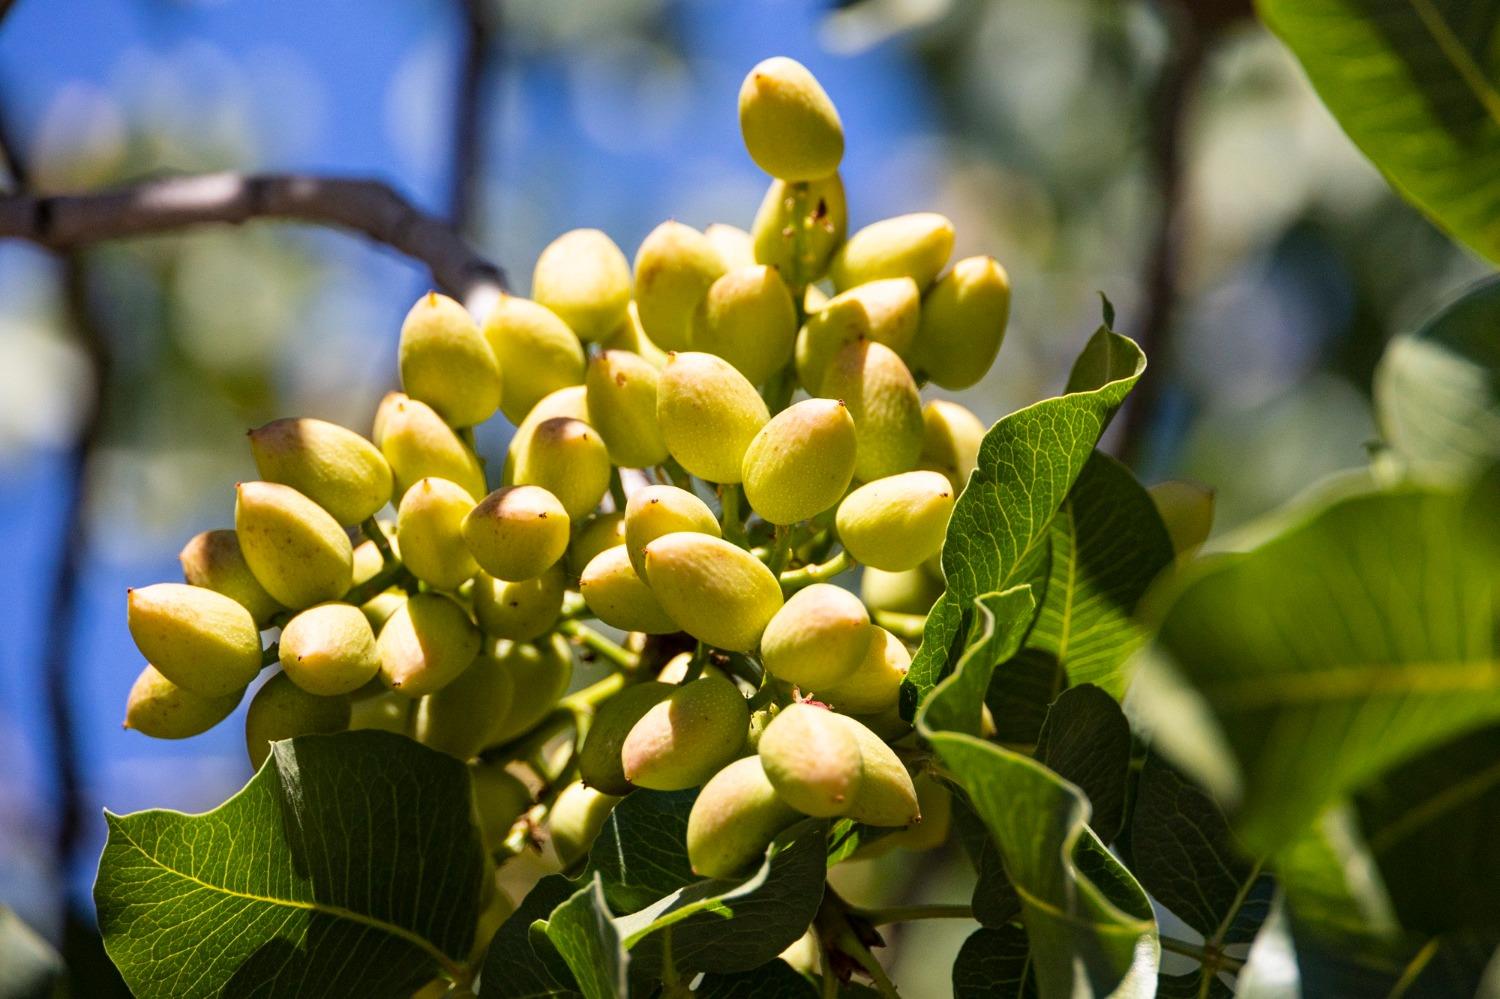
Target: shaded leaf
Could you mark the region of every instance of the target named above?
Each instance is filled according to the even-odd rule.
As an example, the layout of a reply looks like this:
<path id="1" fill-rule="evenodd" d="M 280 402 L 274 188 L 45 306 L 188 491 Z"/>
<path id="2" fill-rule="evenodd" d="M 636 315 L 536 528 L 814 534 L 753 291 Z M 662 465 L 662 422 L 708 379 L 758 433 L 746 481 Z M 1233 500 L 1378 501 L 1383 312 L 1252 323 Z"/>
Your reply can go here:
<path id="1" fill-rule="evenodd" d="M 809 818 L 780 833 L 768 849 L 765 861 L 749 878 L 700 881 L 679 890 L 634 913 L 617 919 L 617 928 L 634 961 L 640 963 L 643 971 L 661 968 L 665 930 L 671 930 L 670 954 L 680 971 L 731 973 L 753 969 L 770 961 L 801 936 L 810 925 L 822 899 L 826 873 L 827 823 Z"/>
<path id="2" fill-rule="evenodd" d="M 1500 5 L 1492 0 L 1258 0 L 1262 17 L 1299 58 L 1316 91 L 1347 133 L 1399 191 L 1448 232 L 1493 261 L 1500 261 L 1500 187 L 1494 182 L 1500 158 L 1500 68 L 1496 32 L 1500 24 Z"/>
<path id="3" fill-rule="evenodd" d="M 996 670 L 985 696 L 985 702 L 995 723 L 995 740 L 1017 746 L 1033 746 L 1038 741 L 1050 703 L 1071 683 L 1065 669 L 1053 654 L 1036 649 L 1022 649 L 1005 663 L 1003 669 Z"/>
<path id="4" fill-rule="evenodd" d="M 1126 788 L 1132 748 L 1129 725 L 1117 702 L 1100 688 L 1091 684 L 1083 684 L 1063 692 L 1052 705 L 1038 740 L 1036 758 L 1054 772 L 1083 791 L 1091 805 L 1090 825 L 1105 843 L 1112 841 L 1118 833 L 1124 818 Z"/>
<path id="5" fill-rule="evenodd" d="M 1155 899 L 1216 946 L 1251 943 L 1267 914 L 1274 891 L 1273 881 L 1258 862 L 1248 858 L 1234 838 L 1226 818 L 1209 795 L 1179 774 L 1153 753 L 1146 758 L 1140 774 L 1132 820 L 1131 867 L 1144 888 Z"/>
<path id="6" fill-rule="evenodd" d="M 593 878 L 554 910 L 545 925 L 545 934 L 572 971 L 575 980 L 586 999 L 615 999 L 627 996 L 629 960 L 605 898 L 602 880 L 596 872 Z"/>
<path id="7" fill-rule="evenodd" d="M 1320 935 L 1330 940 L 1394 940 L 1398 931 L 1392 906 L 1378 870 L 1359 831 L 1351 808 L 1342 804 L 1328 809 L 1275 856 L 1275 870 L 1285 894 L 1288 911 L 1302 927 L 1315 927 Z"/>
<path id="8" fill-rule="evenodd" d="M 1125 466 L 1097 450 L 1088 459 L 1051 526 L 1049 569 L 1042 605 L 1025 644 L 1026 650 L 1047 655 L 1062 673 L 1053 685 L 1054 696 L 1070 683 L 1094 683 L 1118 699 L 1124 693 L 1125 679 L 1122 667 L 1146 637 L 1134 617 L 1136 605 L 1156 576 L 1174 561 L 1173 545 L 1151 497 Z"/>
<path id="9" fill-rule="evenodd" d="M 1200 562 L 1177 588 L 1160 625 L 1157 642 L 1211 706 L 1243 776 L 1243 798 L 1234 818 L 1248 848 L 1268 854 L 1292 839 L 1329 803 L 1375 778 L 1382 770 L 1448 738 L 1500 717 L 1500 663 L 1495 656 L 1495 488 L 1488 481 L 1474 496 L 1414 487 L 1339 497 L 1251 552 Z"/>
<path id="10" fill-rule="evenodd" d="M 540 879 L 498 931 L 488 950 L 481 975 L 479 995 L 484 999 L 527 999 L 552 996 L 569 997 L 581 995 L 568 966 L 544 933 L 532 935 L 532 924 L 546 920 L 551 913 L 577 891 L 577 885 L 565 876 L 557 874 Z"/>
<path id="11" fill-rule="evenodd" d="M 1089 803 L 1081 792 L 1033 759 L 986 742 L 964 731 L 941 731 L 930 721 L 936 717 L 966 724 L 970 717 L 954 703 L 986 687 L 995 663 L 987 656 L 965 655 L 954 672 L 931 693 L 918 715 L 916 725 L 966 792 L 1001 855 L 1008 878 L 1022 900 L 1021 917 L 1029 935 L 1039 990 L 1044 995 L 1073 994 L 1082 989 L 1098 994 L 1150 995 L 1155 985 L 1158 953 L 1155 926 L 1149 901 L 1129 873 L 1108 852 L 1088 828 Z M 978 602 L 977 618 L 988 626 L 974 640 L 977 647 L 994 641 L 996 609 L 1025 603 L 1029 586 L 986 596 Z"/>
<path id="12" fill-rule="evenodd" d="M 1493 332 L 1500 327 L 1500 279 L 1490 279 L 1475 286 L 1412 333 L 1395 336 L 1386 347 L 1373 380 L 1376 411 L 1385 442 L 1412 468 L 1424 475 L 1461 475 L 1476 472 L 1500 458 L 1500 340 Z"/>
<path id="13" fill-rule="evenodd" d="M 1022 909 L 1021 900 L 1004 869 L 1004 863 L 998 849 L 987 836 L 977 862 L 977 877 L 972 896 L 973 917 L 982 925 L 988 927 L 1002 927 L 1019 919 Z"/>
<path id="14" fill-rule="evenodd" d="M 612 810 L 590 852 L 585 878 L 597 872 L 602 879 L 605 893 L 615 912 L 631 912 L 699 879 L 693 872 L 685 849 L 687 819 L 698 791 L 659 792 L 639 789 L 624 797 Z"/>
<path id="15" fill-rule="evenodd" d="M 1037 403 L 999 420 L 984 437 L 975 471 L 955 506 L 941 558 L 948 588 L 929 614 L 923 638 L 902 691 L 902 714 L 912 718 L 919 702 L 939 682 L 968 643 L 955 648 L 968 634 L 974 599 L 982 594 L 1004 591 L 1027 581 L 1046 551 L 1051 522 L 1092 452 L 1108 421 L 1145 369 L 1145 358 L 1133 341 L 1101 326 L 1076 362 L 1066 395 Z"/>
<path id="16" fill-rule="evenodd" d="M 734 974 L 707 974 L 693 992 L 699 999 L 816 999 L 819 990 L 811 981 L 782 960 L 777 959 L 751 970 Z"/>
<path id="17" fill-rule="evenodd" d="M 1379 868 L 1401 927 L 1427 936 L 1470 927 L 1500 924 L 1500 851 L 1496 850 L 1495 836 L 1500 827 L 1500 727 L 1491 727 L 1447 743 L 1393 769 L 1359 794 L 1356 802 L 1366 843 Z"/>
<path id="18" fill-rule="evenodd" d="M 953 996 L 957 999 L 1028 999 L 1037 995 L 1036 983 L 1030 964 L 1028 942 L 1025 930 L 1018 926 L 1010 925 L 996 928 L 982 928 L 969 936 L 960 949 L 952 969 Z"/>
<path id="19" fill-rule="evenodd" d="M 193 816 L 163 810 L 108 817 L 109 835 L 94 893 L 106 948 L 136 995 L 173 997 L 251 994 L 263 996 L 404 996 L 445 969 L 459 970 L 473 938 L 484 865 L 478 833 L 470 821 L 472 797 L 467 769 L 458 761 L 388 732 L 362 731 L 276 742 L 269 760 L 241 791 L 212 812 Z"/>

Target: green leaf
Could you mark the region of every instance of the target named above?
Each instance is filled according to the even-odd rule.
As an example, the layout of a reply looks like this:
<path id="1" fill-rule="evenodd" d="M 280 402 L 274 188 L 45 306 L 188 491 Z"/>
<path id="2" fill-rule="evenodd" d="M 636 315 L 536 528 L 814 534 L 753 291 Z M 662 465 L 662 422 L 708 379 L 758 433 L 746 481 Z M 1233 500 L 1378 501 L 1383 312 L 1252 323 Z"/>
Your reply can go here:
<path id="1" fill-rule="evenodd" d="M 1036 758 L 1055 773 L 1076 786 L 1085 794 L 1091 805 L 1090 825 L 1105 844 L 1111 842 L 1119 832 L 1124 819 L 1126 788 L 1132 749 L 1130 728 L 1118 704 L 1111 696 L 1092 684 L 1083 684 L 1063 692 L 1051 706 L 1039 737 Z"/>
<path id="2" fill-rule="evenodd" d="M 677 792 L 638 790 L 626 796 L 615 806 L 591 849 L 585 877 L 598 872 L 603 882 L 606 895 L 615 911 L 632 912 L 698 879 L 685 852 L 687 819 L 697 795 L 697 789 Z"/>
<path id="3" fill-rule="evenodd" d="M 1033 617 L 1035 604 L 1030 587 L 1024 584 L 1001 593 L 990 593 L 976 598 L 974 619 L 975 635 L 955 670 L 934 689 L 923 704 L 918 726 L 977 735 L 981 732 L 983 697 L 995 665 L 1010 658 L 1019 646 Z"/>
<path id="4" fill-rule="evenodd" d="M 811 981 L 779 958 L 752 970 L 729 975 L 715 974 L 706 975 L 693 992 L 696 999 L 816 999 L 818 990 Z"/>
<path id="5" fill-rule="evenodd" d="M 1036 982 L 1030 962 L 1028 940 L 1025 930 L 1018 926 L 1009 925 L 996 928 L 983 928 L 970 935 L 961 947 L 952 969 L 952 986 L 955 999 L 1031 999 L 1037 995 Z"/>
<path id="6" fill-rule="evenodd" d="M 485 865 L 478 834 L 469 818 L 473 807 L 468 772 L 462 763 L 390 732 L 364 731 L 278 742 L 267 762 L 243 790 L 213 811 L 197 816 L 154 810 L 120 817 L 106 813 L 109 833 L 94 894 L 107 951 L 137 996 L 405 996 L 441 971 L 460 975 L 473 938 Z"/>
<path id="7" fill-rule="evenodd" d="M 1352 808 L 1342 803 L 1329 808 L 1274 856 L 1274 866 L 1285 895 L 1288 911 L 1302 928 L 1315 928 L 1320 936 L 1333 941 L 1392 941 L 1399 932 L 1392 905 L 1377 867 L 1359 831 Z"/>
<path id="8" fill-rule="evenodd" d="M 574 978 L 586 999 L 618 999 L 629 995 L 628 978 L 629 959 L 604 895 L 602 880 L 596 873 L 589 882 L 555 909 L 545 924 L 545 934 L 572 971 Z"/>
<path id="9" fill-rule="evenodd" d="M 52 994 L 53 986 L 63 977 L 64 969 L 62 959 L 56 950 L 8 907 L 0 904 L 0 999 L 38 999 Z"/>
<path id="10" fill-rule="evenodd" d="M 913 718 L 917 705 L 939 682 L 967 644 L 955 648 L 973 626 L 969 618 L 976 596 L 1007 590 L 1027 581 L 1046 556 L 1051 524 L 1114 412 L 1144 371 L 1146 359 L 1134 342 L 1102 326 L 1091 339 L 1070 375 L 1068 394 L 1040 402 L 1002 418 L 984 436 L 976 469 L 955 506 L 941 558 L 948 588 L 929 614 L 923 638 L 902 691 L 902 714 Z"/>
<path id="11" fill-rule="evenodd" d="M 1087 826 L 1090 807 L 1083 793 L 1035 760 L 987 742 L 962 729 L 976 718 L 962 707 L 987 686 L 996 661 L 989 655 L 968 654 L 921 706 L 916 725 L 963 788 L 1002 857 L 1006 873 L 1022 902 L 1021 917 L 1031 941 L 1032 959 L 1041 995 L 1106 994 L 1150 996 L 1155 984 L 1158 953 L 1155 925 L 1149 900 L 1125 868 L 1114 859 Z M 1028 585 L 979 599 L 977 618 L 984 625 L 972 646 L 980 650 L 997 642 L 995 622 L 1030 601 Z M 959 727 L 948 732 L 935 727 L 942 721 Z"/>
<path id="12" fill-rule="evenodd" d="M 1149 894 L 1215 946 L 1251 943 L 1267 914 L 1275 887 L 1271 878 L 1262 872 L 1262 864 L 1247 857 L 1230 830 L 1228 821 L 1210 796 L 1176 772 L 1157 755 L 1149 753 L 1142 766 L 1132 818 L 1130 867 Z"/>
<path id="13" fill-rule="evenodd" d="M 1376 409 L 1384 440 L 1414 471 L 1427 476 L 1462 476 L 1476 473 L 1500 458 L 1500 340 L 1494 333 L 1500 326 L 1500 279 L 1490 279 L 1475 286 L 1413 333 L 1398 335 L 1389 342 L 1373 380 Z"/>
<path id="14" fill-rule="evenodd" d="M 1118 699 L 1124 693 L 1125 678 L 1121 668 L 1145 639 L 1145 632 L 1134 620 L 1136 605 L 1156 576 L 1174 561 L 1172 542 L 1149 495 L 1125 466 L 1096 450 L 1086 463 L 1053 522 L 1050 533 L 1050 569 L 1042 605 L 1025 647 L 1049 656 L 1060 672 L 1053 694 L 1071 684 L 1094 683 Z"/>
<path id="15" fill-rule="evenodd" d="M 1500 881 L 1500 852 L 1495 849 L 1495 831 L 1500 828 L 1500 727 L 1490 727 L 1442 745 L 1393 769 L 1358 795 L 1356 802 L 1366 842 L 1379 867 L 1402 928 L 1432 935 L 1499 922 L 1496 894 Z"/>
<path id="16" fill-rule="evenodd" d="M 636 912 L 616 919 L 618 932 L 643 972 L 658 970 L 666 960 L 666 930 L 670 930 L 670 959 L 681 972 L 734 973 L 753 969 L 773 959 L 807 930 L 821 903 L 826 875 L 827 822 L 810 818 L 792 826 L 775 837 L 760 868 L 747 878 L 700 881 L 681 889 Z"/>
<path id="17" fill-rule="evenodd" d="M 983 926 L 997 928 L 1010 924 L 1020 917 L 1022 911 L 1021 900 L 1004 869 L 1004 860 L 987 834 L 976 864 L 977 876 L 971 900 L 974 918 Z"/>
<path id="18" fill-rule="evenodd" d="M 1198 563 L 1167 602 L 1157 642 L 1204 697 L 1217 719 L 1244 780 L 1236 824 L 1249 850 L 1268 855 L 1297 836 L 1325 806 L 1374 779 L 1383 770 L 1442 741 L 1500 717 L 1500 661 L 1496 660 L 1495 568 L 1497 511 L 1492 480 L 1471 495 L 1415 487 L 1339 497 L 1251 552 Z"/>
<path id="19" fill-rule="evenodd" d="M 581 995 L 569 967 L 544 933 L 531 933 L 533 924 L 543 921 L 560 905 L 569 899 L 577 890 L 576 883 L 561 874 L 554 874 L 540 879 L 496 934 L 486 956 L 480 981 L 480 999 L 540 999 L 544 997 L 571 997 Z"/>
<path id="20" fill-rule="evenodd" d="M 1496 36 L 1500 23 L 1500 5 L 1493 0 L 1258 0 L 1262 17 L 1298 57 L 1319 95 L 1353 141 L 1383 171 L 1394 187 L 1449 233 L 1493 261 L 1500 261 L 1500 188 L 1496 182 L 1500 153 L 1500 49 Z"/>

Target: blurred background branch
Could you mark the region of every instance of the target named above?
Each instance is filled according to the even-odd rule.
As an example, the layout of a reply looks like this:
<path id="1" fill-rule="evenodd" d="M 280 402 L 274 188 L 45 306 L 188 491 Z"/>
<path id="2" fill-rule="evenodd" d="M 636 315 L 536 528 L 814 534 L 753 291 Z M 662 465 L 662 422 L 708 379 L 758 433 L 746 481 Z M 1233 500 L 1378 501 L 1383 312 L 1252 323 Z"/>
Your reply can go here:
<path id="1" fill-rule="evenodd" d="M 1133 394 L 1124 414 L 1119 456 L 1140 471 L 1148 467 L 1154 456 L 1150 442 L 1162 408 L 1163 390 L 1173 383 L 1172 333 L 1180 287 L 1180 269 L 1184 253 L 1185 141 L 1189 122 L 1198 107 L 1197 97 L 1205 65 L 1215 43 L 1226 28 L 1254 14 L 1250 0 L 1163 0 L 1159 5 L 1169 37 L 1166 56 L 1148 106 L 1148 167 L 1158 200 L 1153 235 L 1141 278 L 1141 305 L 1132 333 L 1148 357 L 1150 369 Z"/>
<path id="2" fill-rule="evenodd" d="M 423 212 L 382 181 L 301 175 L 220 173 L 207 175 L 161 178 L 101 193 L 41 196 L 14 194 L 0 199 L 0 238 L 19 238 L 55 250 L 71 249 L 107 240 L 165 232 L 204 223 L 240 224 L 253 219 L 293 220 L 351 229 L 429 266 L 439 287 L 479 312 L 504 288 L 504 273 L 476 251 L 444 221 Z"/>

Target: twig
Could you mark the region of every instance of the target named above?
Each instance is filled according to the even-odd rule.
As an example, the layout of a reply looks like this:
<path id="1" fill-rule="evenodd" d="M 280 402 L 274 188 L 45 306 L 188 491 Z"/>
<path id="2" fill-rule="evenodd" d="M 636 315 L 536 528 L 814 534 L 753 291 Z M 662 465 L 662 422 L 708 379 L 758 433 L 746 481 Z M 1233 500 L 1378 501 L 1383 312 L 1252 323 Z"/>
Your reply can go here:
<path id="1" fill-rule="evenodd" d="M 1137 386 L 1124 413 L 1120 449 L 1122 459 L 1134 465 L 1141 461 L 1157 418 L 1163 388 L 1169 373 L 1171 330 L 1178 294 L 1183 181 L 1182 138 L 1190 108 L 1190 97 L 1200 74 L 1206 52 L 1206 41 L 1190 14 L 1174 9 L 1164 11 L 1174 37 L 1151 102 L 1149 159 L 1159 204 L 1150 251 L 1141 281 L 1144 297 L 1135 337 L 1154 368 Z"/>
<path id="2" fill-rule="evenodd" d="M 449 204 L 449 221 L 460 235 L 472 235 L 475 227 L 475 215 L 482 198 L 482 168 L 486 139 L 483 89 L 493 76 L 490 57 L 494 42 L 494 21 L 484 0 L 459 0 L 459 12 L 463 23 L 462 58 L 458 73 L 453 140 L 452 181 Z"/>
<path id="3" fill-rule="evenodd" d="M 475 314 L 484 314 L 506 285 L 502 270 L 483 257 L 444 221 L 423 212 L 383 181 L 290 174 L 244 174 L 228 173 L 160 178 L 109 191 L 45 196 L 15 194 L 0 198 L 0 237 L 26 240 L 54 250 L 68 250 L 103 241 L 165 232 L 206 223 L 240 224 L 253 219 L 280 219 L 351 229 L 427 265 L 439 287 L 463 301 Z"/>
<path id="4" fill-rule="evenodd" d="M 559 621 L 558 631 L 574 639 L 582 645 L 622 670 L 633 670 L 638 666 L 639 656 L 625 649 L 593 629 L 575 620 Z"/>

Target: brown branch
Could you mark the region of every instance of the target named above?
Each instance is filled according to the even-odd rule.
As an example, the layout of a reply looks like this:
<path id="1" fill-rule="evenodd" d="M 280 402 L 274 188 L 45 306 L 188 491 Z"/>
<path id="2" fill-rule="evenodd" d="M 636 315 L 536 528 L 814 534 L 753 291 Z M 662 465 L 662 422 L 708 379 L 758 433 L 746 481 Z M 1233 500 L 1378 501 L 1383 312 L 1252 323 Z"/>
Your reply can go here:
<path id="1" fill-rule="evenodd" d="M 1163 389 L 1172 379 L 1171 337 L 1178 299 L 1183 219 L 1183 139 L 1195 95 L 1212 43 L 1225 29 L 1252 14 L 1249 0 L 1164 0 L 1159 5 L 1171 31 L 1172 43 L 1150 102 L 1148 164 L 1156 187 L 1159 207 L 1149 256 L 1142 275 L 1143 305 L 1133 333 L 1152 365 L 1135 390 L 1124 414 L 1119 456 L 1137 468 L 1148 455 L 1146 445 L 1158 419 Z"/>
<path id="2" fill-rule="evenodd" d="M 83 399 L 79 430 L 65 458 L 66 481 L 58 543 L 58 559 L 45 609 L 41 653 L 45 706 L 51 737 L 58 812 L 54 829 L 54 857 L 62 879 L 67 880 L 82 837 L 83 787 L 70 681 L 79 625 L 79 580 L 88 559 L 90 543 L 87 507 L 89 466 L 101 439 L 110 361 L 106 343 L 86 304 L 86 274 L 77 253 L 59 254 L 66 311 L 77 344 L 89 361 L 92 384 Z M 18 191 L 30 183 L 27 161 L 9 127 L 9 121 L 0 108 L 0 159 Z M 0 0 L 0 16 L 6 11 Z"/>
<path id="3" fill-rule="evenodd" d="M 437 285 L 481 315 L 505 286 L 503 271 L 483 257 L 444 221 L 421 211 L 385 183 L 375 180 L 275 174 L 251 175 L 224 173 L 160 178 L 105 192 L 40 196 L 18 194 L 0 198 L 0 238 L 18 238 L 55 250 L 68 250 L 103 241 L 161 233 L 206 223 L 240 224 L 255 219 L 299 221 L 354 230 L 428 266 Z"/>
<path id="4" fill-rule="evenodd" d="M 490 0 L 459 0 L 458 6 L 462 26 L 461 59 L 458 71 L 453 142 L 452 186 L 448 212 L 450 224 L 462 235 L 472 235 L 476 212 L 482 201 L 482 167 L 486 138 L 484 103 L 484 89 L 494 75 L 490 64 L 495 32 L 495 20 L 486 9 Z"/>

